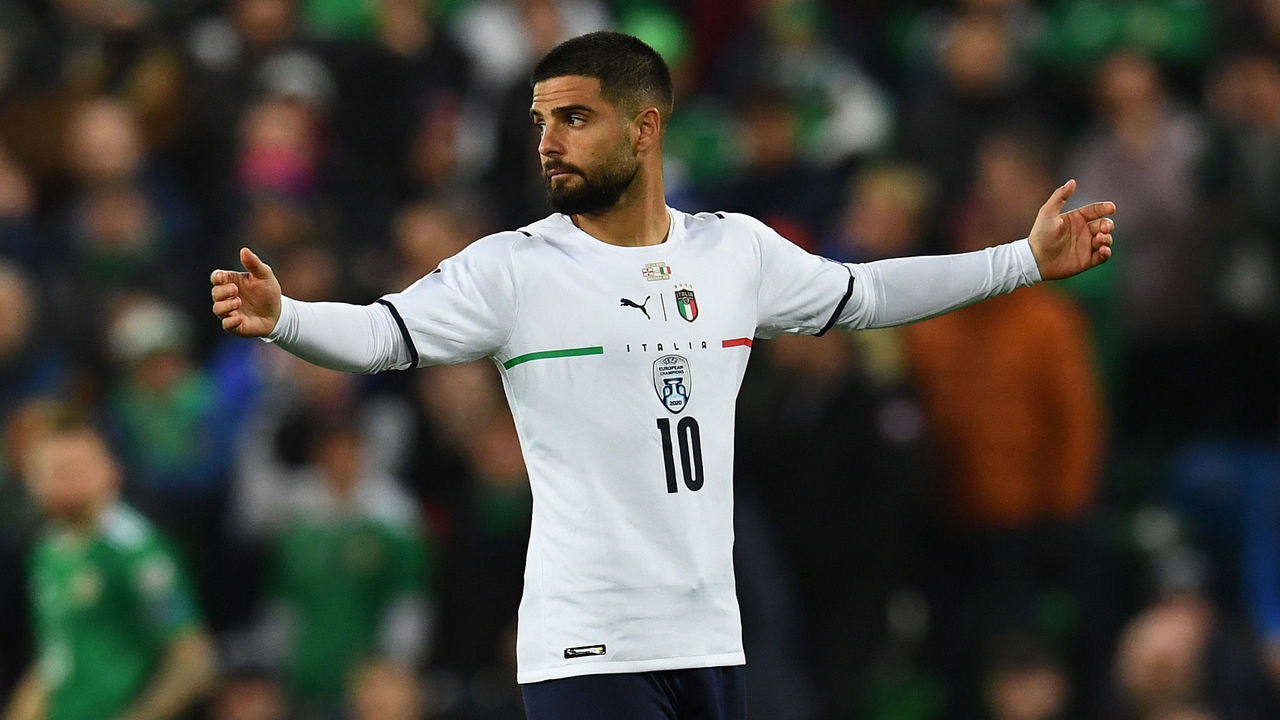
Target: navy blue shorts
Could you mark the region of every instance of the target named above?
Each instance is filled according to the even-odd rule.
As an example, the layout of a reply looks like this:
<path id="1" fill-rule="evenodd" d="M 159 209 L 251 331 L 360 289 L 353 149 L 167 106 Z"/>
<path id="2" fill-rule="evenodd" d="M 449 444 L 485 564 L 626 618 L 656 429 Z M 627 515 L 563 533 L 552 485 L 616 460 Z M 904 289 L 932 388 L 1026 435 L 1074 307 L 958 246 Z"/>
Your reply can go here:
<path id="1" fill-rule="evenodd" d="M 521 685 L 528 720 L 746 720 L 745 666 L 722 667 L 616 674 L 588 675 Z"/>

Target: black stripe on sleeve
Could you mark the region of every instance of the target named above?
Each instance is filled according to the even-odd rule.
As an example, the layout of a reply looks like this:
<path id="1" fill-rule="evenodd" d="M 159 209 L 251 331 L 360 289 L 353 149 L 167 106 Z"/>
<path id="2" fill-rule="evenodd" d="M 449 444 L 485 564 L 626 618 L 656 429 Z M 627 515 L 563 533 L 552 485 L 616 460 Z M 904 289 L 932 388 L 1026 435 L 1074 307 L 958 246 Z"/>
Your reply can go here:
<path id="1" fill-rule="evenodd" d="M 533 237 L 532 233 L 530 233 L 524 230 L 519 230 L 519 232 L 527 237 L 533 238 L 531 237 Z"/>
<path id="2" fill-rule="evenodd" d="M 384 306 L 388 309 L 400 330 L 403 337 L 408 346 L 411 357 L 411 368 L 418 368 L 420 359 L 418 352 L 405 323 L 395 306 L 385 299 L 380 299 L 375 302 Z"/>
<path id="3" fill-rule="evenodd" d="M 851 296 L 854 285 L 854 277 L 850 269 L 850 276 L 848 282 L 846 291 L 836 307 L 832 315 L 823 327 L 815 336 L 820 337 L 827 333 L 835 323 L 846 305 Z"/>
<path id="4" fill-rule="evenodd" d="M 725 215 L 723 213 L 719 212 L 714 212 L 713 214 L 720 219 L 725 219 Z"/>

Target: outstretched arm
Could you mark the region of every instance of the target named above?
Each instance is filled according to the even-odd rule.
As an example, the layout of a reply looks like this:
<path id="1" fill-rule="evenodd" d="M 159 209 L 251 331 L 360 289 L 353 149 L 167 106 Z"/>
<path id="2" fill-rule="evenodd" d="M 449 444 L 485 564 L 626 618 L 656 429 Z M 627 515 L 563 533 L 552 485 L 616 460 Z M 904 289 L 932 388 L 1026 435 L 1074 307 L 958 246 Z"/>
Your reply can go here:
<path id="1" fill-rule="evenodd" d="M 978 251 L 953 255 L 898 258 L 848 266 L 854 278 L 851 296 L 839 315 L 838 324 L 853 329 L 893 326 L 933 317 L 1038 281 L 1065 278 L 1107 261 L 1111 255 L 1114 202 L 1095 202 L 1064 214 L 1060 211 L 1077 186 L 1074 179 L 1055 190 L 1038 213 L 1028 238 Z"/>
<path id="2" fill-rule="evenodd" d="M 300 302 L 284 296 L 271 268 L 246 247 L 239 254 L 247 272 L 216 270 L 210 275 L 213 313 L 220 318 L 225 331 L 244 337 L 258 337 L 274 343 L 302 359 L 322 367 L 346 372 L 371 373 L 394 368 L 407 368 L 411 363 L 411 355 L 403 335 L 387 308 L 376 304 L 364 306 L 332 302 Z"/>

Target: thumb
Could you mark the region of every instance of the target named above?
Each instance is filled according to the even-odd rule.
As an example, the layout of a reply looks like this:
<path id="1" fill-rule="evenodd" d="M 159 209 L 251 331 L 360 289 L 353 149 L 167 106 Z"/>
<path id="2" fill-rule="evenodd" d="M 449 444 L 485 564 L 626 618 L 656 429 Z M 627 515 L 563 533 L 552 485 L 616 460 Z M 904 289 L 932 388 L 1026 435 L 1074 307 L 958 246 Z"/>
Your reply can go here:
<path id="1" fill-rule="evenodd" d="M 1076 189 L 1076 180 L 1070 179 L 1065 183 L 1054 191 L 1041 209 L 1041 214 L 1055 217 L 1061 213 L 1067 201 L 1074 193 Z"/>
<path id="2" fill-rule="evenodd" d="M 271 277 L 271 270 L 269 266 L 261 261 L 259 257 L 255 254 L 247 247 L 243 247 L 240 251 L 240 259 L 242 264 L 245 268 L 254 278 L 264 280 Z"/>

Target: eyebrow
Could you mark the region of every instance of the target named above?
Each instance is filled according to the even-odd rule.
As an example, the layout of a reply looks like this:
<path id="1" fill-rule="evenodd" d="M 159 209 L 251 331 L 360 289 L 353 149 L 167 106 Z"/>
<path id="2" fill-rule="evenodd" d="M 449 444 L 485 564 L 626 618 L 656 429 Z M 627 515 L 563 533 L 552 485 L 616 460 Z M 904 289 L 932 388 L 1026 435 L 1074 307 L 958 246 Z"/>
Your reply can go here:
<path id="1" fill-rule="evenodd" d="M 576 113 L 592 114 L 596 111 L 587 105 L 579 104 L 574 104 L 552 108 L 550 112 L 552 116 L 561 117 Z M 535 109 L 530 108 L 530 118 L 535 119 L 542 117 L 542 113 Z"/>

